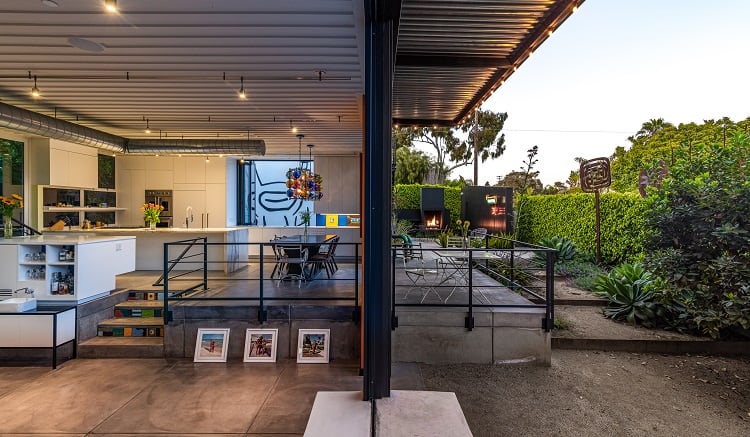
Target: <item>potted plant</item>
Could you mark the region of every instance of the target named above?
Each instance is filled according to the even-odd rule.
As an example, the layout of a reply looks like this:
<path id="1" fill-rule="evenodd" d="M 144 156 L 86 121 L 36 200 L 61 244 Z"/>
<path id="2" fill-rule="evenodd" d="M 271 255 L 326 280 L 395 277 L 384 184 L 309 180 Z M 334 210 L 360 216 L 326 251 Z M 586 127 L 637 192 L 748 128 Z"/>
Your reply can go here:
<path id="1" fill-rule="evenodd" d="M 304 226 L 304 233 L 305 237 L 307 237 L 308 231 L 308 227 L 310 224 L 312 214 L 309 210 L 309 208 L 306 208 L 306 210 L 301 212 L 300 211 L 300 215 L 301 221 Z"/>

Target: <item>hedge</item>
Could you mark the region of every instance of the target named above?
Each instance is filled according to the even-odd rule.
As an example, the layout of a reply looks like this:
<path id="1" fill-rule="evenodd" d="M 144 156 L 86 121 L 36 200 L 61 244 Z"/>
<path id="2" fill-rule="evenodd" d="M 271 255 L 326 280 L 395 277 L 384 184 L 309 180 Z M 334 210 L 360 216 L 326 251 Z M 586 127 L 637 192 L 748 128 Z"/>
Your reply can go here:
<path id="1" fill-rule="evenodd" d="M 545 238 L 556 236 L 564 236 L 570 238 L 576 245 L 579 251 L 594 254 L 596 250 L 594 194 L 586 193 L 572 194 L 521 196 L 517 210 L 519 216 L 518 237 L 521 241 L 536 243 Z M 622 262 L 630 262 L 642 258 L 645 234 L 644 213 L 647 202 L 636 194 L 626 193 L 607 193 L 601 195 L 601 246 L 602 260 L 609 264 L 618 264 Z"/>
<path id="2" fill-rule="evenodd" d="M 447 187 L 440 185 L 404 184 L 397 184 L 394 188 L 394 205 L 395 209 L 420 209 L 420 200 L 421 194 L 420 192 L 422 187 L 444 188 L 444 206 L 450 213 L 451 224 L 461 217 L 461 188 Z"/>

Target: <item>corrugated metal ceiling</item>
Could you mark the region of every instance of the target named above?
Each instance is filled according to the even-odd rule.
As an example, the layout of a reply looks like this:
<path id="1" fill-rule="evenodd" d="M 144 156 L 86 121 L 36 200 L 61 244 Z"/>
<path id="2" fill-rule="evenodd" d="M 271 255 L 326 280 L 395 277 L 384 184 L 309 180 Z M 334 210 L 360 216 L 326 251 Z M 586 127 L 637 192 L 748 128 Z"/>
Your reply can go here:
<path id="1" fill-rule="evenodd" d="M 292 126 L 305 135 L 304 143 L 316 144 L 316 154 L 357 152 L 361 149 L 361 96 L 363 91 L 364 9 L 363 0 L 285 0 L 263 1 L 231 0 L 119 0 L 120 14 L 107 14 L 99 0 L 56 0 L 57 8 L 35 0 L 3 0 L 0 4 L 0 101 L 128 138 L 264 138 L 269 155 L 296 154 L 298 144 Z M 394 85 L 394 118 L 401 123 L 431 123 L 452 124 L 462 118 L 523 60 L 529 48 L 533 48 L 569 14 L 575 0 L 453 0 L 403 0 L 401 8 Z M 73 46 L 81 41 L 69 38 L 81 38 L 102 51 L 87 51 Z M 39 100 L 30 97 L 34 74 L 43 96 Z M 248 100 L 237 98 L 242 77 Z M 145 134 L 146 118 L 152 133 Z"/>

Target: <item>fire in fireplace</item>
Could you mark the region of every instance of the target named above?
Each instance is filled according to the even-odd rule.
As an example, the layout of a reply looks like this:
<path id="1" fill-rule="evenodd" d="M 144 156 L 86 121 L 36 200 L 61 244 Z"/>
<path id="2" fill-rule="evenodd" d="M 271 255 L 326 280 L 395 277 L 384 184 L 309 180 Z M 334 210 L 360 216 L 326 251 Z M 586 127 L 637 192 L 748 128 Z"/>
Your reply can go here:
<path id="1" fill-rule="evenodd" d="M 442 225 L 441 220 L 442 222 L 442 211 L 424 211 L 424 224 L 425 228 L 430 229 L 440 229 Z"/>

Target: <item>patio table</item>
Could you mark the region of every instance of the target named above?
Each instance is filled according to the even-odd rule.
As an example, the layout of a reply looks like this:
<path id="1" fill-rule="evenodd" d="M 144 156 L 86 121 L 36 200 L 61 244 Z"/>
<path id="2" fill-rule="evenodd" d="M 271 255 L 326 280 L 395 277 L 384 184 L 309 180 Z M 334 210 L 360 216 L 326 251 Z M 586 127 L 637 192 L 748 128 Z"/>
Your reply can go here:
<path id="1" fill-rule="evenodd" d="M 458 287 L 467 286 L 470 272 L 469 259 L 473 261 L 482 261 L 499 260 L 502 258 L 491 251 L 477 250 L 471 251 L 471 255 L 467 250 L 459 251 L 439 251 L 433 251 L 438 257 L 438 265 L 443 265 L 443 276 L 440 282 L 435 286 L 440 286 L 453 279 L 454 287 L 446 298 L 445 303 L 450 298 Z M 478 288 L 471 290 L 471 292 L 477 291 L 484 300 L 489 304 L 490 302 L 486 295 Z"/>

